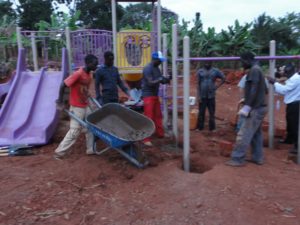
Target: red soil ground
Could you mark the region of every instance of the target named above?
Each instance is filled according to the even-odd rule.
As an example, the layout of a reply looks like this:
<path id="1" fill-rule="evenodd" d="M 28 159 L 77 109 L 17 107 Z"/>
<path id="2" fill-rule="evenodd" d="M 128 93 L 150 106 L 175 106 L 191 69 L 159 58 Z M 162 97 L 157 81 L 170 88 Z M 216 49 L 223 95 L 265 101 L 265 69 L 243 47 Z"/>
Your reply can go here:
<path id="1" fill-rule="evenodd" d="M 105 224 L 124 225 L 128 224 L 137 225 L 175 225 L 179 224 L 196 225 L 274 225 L 278 224 L 293 225 L 300 224 L 300 199 L 299 195 L 300 185 L 300 166 L 287 159 L 289 145 L 276 144 L 279 139 L 275 139 L 276 149 L 272 150 L 265 148 L 266 164 L 259 166 L 250 163 L 242 168 L 225 167 L 224 162 L 229 159 L 221 155 L 225 147 L 220 147 L 220 140 L 232 142 L 236 138 L 232 124 L 235 117 L 238 99 L 238 91 L 235 85 L 224 84 L 217 92 L 217 132 L 201 131 L 191 131 L 191 165 L 193 173 L 187 173 L 182 170 L 182 154 L 169 151 L 167 147 L 171 140 L 154 140 L 155 147 L 144 150 L 150 161 L 150 165 L 144 169 L 137 169 L 111 150 L 102 156 L 85 156 L 85 144 L 84 135 L 81 135 L 70 156 L 60 161 L 52 159 L 53 152 L 65 134 L 68 128 L 68 120 L 62 120 L 51 143 L 45 146 L 34 149 L 36 155 L 25 157 L 2 157 L 0 165 L 0 225 L 80 225 Z M 276 111 L 276 127 L 285 128 L 283 104 L 280 111 Z M 182 126 L 182 119 L 178 122 Z"/>

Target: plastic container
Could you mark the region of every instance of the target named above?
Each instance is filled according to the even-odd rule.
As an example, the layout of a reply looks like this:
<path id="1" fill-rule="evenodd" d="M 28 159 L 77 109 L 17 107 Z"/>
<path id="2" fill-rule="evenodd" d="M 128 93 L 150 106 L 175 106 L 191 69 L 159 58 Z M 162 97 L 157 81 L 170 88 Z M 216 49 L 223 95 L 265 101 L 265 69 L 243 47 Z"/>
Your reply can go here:
<path id="1" fill-rule="evenodd" d="M 190 130 L 195 130 L 197 128 L 198 116 L 198 109 L 192 109 L 190 112 Z"/>

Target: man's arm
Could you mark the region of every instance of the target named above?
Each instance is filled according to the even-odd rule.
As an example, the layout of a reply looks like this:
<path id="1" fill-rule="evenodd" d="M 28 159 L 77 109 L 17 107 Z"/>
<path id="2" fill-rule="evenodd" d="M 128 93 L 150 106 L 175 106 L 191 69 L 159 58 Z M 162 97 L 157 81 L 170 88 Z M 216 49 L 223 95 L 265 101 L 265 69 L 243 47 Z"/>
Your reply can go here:
<path id="1" fill-rule="evenodd" d="M 278 83 L 280 82 L 275 82 L 274 84 L 275 90 L 276 92 L 282 95 L 284 95 L 296 88 L 299 84 L 300 86 L 299 82 L 294 82 L 290 80 L 287 80 L 285 83 L 285 85 Z"/>
<path id="2" fill-rule="evenodd" d="M 63 99 L 66 86 L 67 87 L 63 81 L 60 86 L 58 99 L 56 101 L 57 104 L 63 103 Z"/>
<path id="3" fill-rule="evenodd" d="M 128 89 L 125 85 L 122 79 L 121 78 L 121 77 L 118 70 L 117 71 L 117 75 L 118 73 L 117 78 L 117 83 L 121 90 L 128 96 L 130 96 Z"/>
<path id="4" fill-rule="evenodd" d="M 150 86 L 154 86 L 164 81 L 164 77 L 162 76 L 160 76 L 156 79 L 153 78 L 152 72 L 149 68 L 145 68 L 143 72 L 143 75 L 146 80 L 147 84 Z"/>
<path id="5" fill-rule="evenodd" d="M 65 88 L 70 87 L 79 79 L 80 75 L 80 73 L 76 72 L 74 73 L 68 77 L 62 82 L 60 86 L 58 99 L 56 100 L 57 108 L 61 110 L 62 108 L 63 110 L 63 99 L 65 91 Z"/>
<path id="6" fill-rule="evenodd" d="M 95 74 L 95 87 L 96 99 L 100 102 L 102 97 L 101 94 L 100 90 L 101 76 L 101 71 L 102 70 L 98 69 Z"/>
<path id="7" fill-rule="evenodd" d="M 201 89 L 200 91 L 201 87 L 201 82 L 200 75 L 200 71 L 198 71 L 196 75 L 197 75 L 197 98 L 199 103 L 201 100 L 201 95 L 200 97 Z"/>
<path id="8" fill-rule="evenodd" d="M 263 77 L 260 70 L 256 69 L 252 69 L 249 73 L 248 78 L 249 76 L 249 81 L 251 82 L 251 86 L 249 95 L 247 99 L 245 99 L 245 105 L 252 107 L 253 107 L 255 99 L 258 93 L 259 81 L 259 77 L 261 76 Z"/>
<path id="9" fill-rule="evenodd" d="M 216 77 L 220 79 L 222 81 L 216 86 L 216 90 L 217 89 L 224 84 L 225 80 L 225 76 L 224 75 L 220 70 L 216 70 Z"/>

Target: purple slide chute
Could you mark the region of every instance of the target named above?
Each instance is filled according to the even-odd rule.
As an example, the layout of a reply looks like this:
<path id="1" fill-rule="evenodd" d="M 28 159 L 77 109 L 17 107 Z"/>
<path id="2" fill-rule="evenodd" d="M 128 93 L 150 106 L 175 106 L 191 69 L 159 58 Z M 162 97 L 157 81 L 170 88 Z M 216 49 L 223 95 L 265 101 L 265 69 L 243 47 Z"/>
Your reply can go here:
<path id="1" fill-rule="evenodd" d="M 67 73 L 68 63 L 66 50 L 63 49 L 62 71 L 47 71 L 45 67 L 39 71 L 34 72 L 26 70 L 25 59 L 25 52 L 23 48 L 19 52 L 18 62 L 16 76 L 8 93 L 0 112 L 0 146 L 13 145 L 17 144 L 40 145 L 47 144 L 54 133 L 58 120 L 58 113 L 56 109 L 55 101 L 58 97 L 60 85 Z"/>

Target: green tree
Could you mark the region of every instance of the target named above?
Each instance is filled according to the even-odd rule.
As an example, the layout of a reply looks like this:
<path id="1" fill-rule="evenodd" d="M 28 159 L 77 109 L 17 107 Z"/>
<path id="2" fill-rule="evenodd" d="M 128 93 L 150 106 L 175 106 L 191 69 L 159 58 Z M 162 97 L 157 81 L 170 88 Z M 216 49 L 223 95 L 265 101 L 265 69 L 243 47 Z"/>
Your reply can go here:
<path id="1" fill-rule="evenodd" d="M 260 54 L 267 54 L 269 51 L 269 43 L 272 37 L 273 30 L 272 32 L 272 30 L 274 26 L 275 20 L 275 19 L 269 16 L 267 16 L 264 12 L 263 14 L 258 17 L 258 18 L 254 20 L 253 24 L 253 28 L 251 31 L 252 36 L 255 43 L 260 45 L 260 49 L 259 47 L 258 52 Z"/>
<path id="2" fill-rule="evenodd" d="M 19 0 L 19 5 L 17 6 L 17 10 L 19 14 L 19 26 L 23 28 L 24 29 L 30 30 L 34 30 L 35 28 L 35 24 L 42 20 L 47 22 L 50 23 L 51 19 L 51 15 L 53 11 L 52 2 L 53 1 L 47 0 Z"/>
<path id="3" fill-rule="evenodd" d="M 6 16 L 7 17 L 6 20 L 10 21 L 15 20 L 17 15 L 16 14 L 16 13 L 12 7 L 13 4 L 9 1 L 0 1 L 0 15 L 1 15 L 0 17 Z"/>
<path id="4" fill-rule="evenodd" d="M 261 46 L 258 52 L 265 55 L 269 54 L 269 44 L 270 40 L 276 40 L 277 53 L 281 54 L 285 54 L 288 52 L 293 52 L 294 50 L 299 48 L 300 24 L 300 14 L 288 13 L 285 17 L 279 18 L 277 20 L 268 16 L 264 14 L 260 15 L 253 23 L 253 28 L 251 32 L 253 37 L 253 41 Z"/>
<path id="5" fill-rule="evenodd" d="M 153 30 L 152 29 L 152 22 L 153 24 L 152 18 L 153 10 L 155 10 L 151 4 L 145 3 L 141 3 L 137 4 L 131 4 L 127 6 L 124 10 L 124 14 L 119 24 L 121 29 L 139 29 L 149 31 Z M 162 33 L 168 33 L 170 30 L 171 25 L 177 20 L 177 14 L 166 8 L 162 7 L 162 22 L 161 20 Z"/>
<path id="6" fill-rule="evenodd" d="M 79 28 L 79 27 L 76 22 L 77 22 L 80 16 L 80 11 L 77 11 L 72 15 L 65 13 L 56 13 L 54 12 L 52 13 L 50 23 L 46 21 L 42 20 L 35 24 L 35 27 L 38 28 L 39 31 L 54 30 L 63 30 L 67 27 L 68 27 L 72 30 L 75 30 Z"/>
<path id="7" fill-rule="evenodd" d="M 246 23 L 243 27 L 236 19 L 234 26 L 228 26 L 228 31 L 222 30 L 219 36 L 218 37 L 218 43 L 216 48 L 220 53 L 221 55 L 228 56 L 236 56 L 241 54 L 242 52 L 247 51 L 256 51 L 260 46 L 254 43 L 253 40 L 251 33 L 251 29 L 250 29 L 252 25 L 251 23 Z"/>
<path id="8" fill-rule="evenodd" d="M 75 7 L 77 11 L 81 11 L 83 13 L 81 13 L 79 18 L 82 23 L 81 26 L 85 26 L 87 28 L 101 29 L 110 30 L 112 29 L 112 18 L 111 14 L 112 12 L 111 5 L 111 1 L 109 0 L 83 0 L 79 1 L 76 1 L 76 5 Z M 124 12 L 123 11 L 123 7 L 119 5 L 117 5 L 117 18 L 119 21 L 122 17 Z"/>

